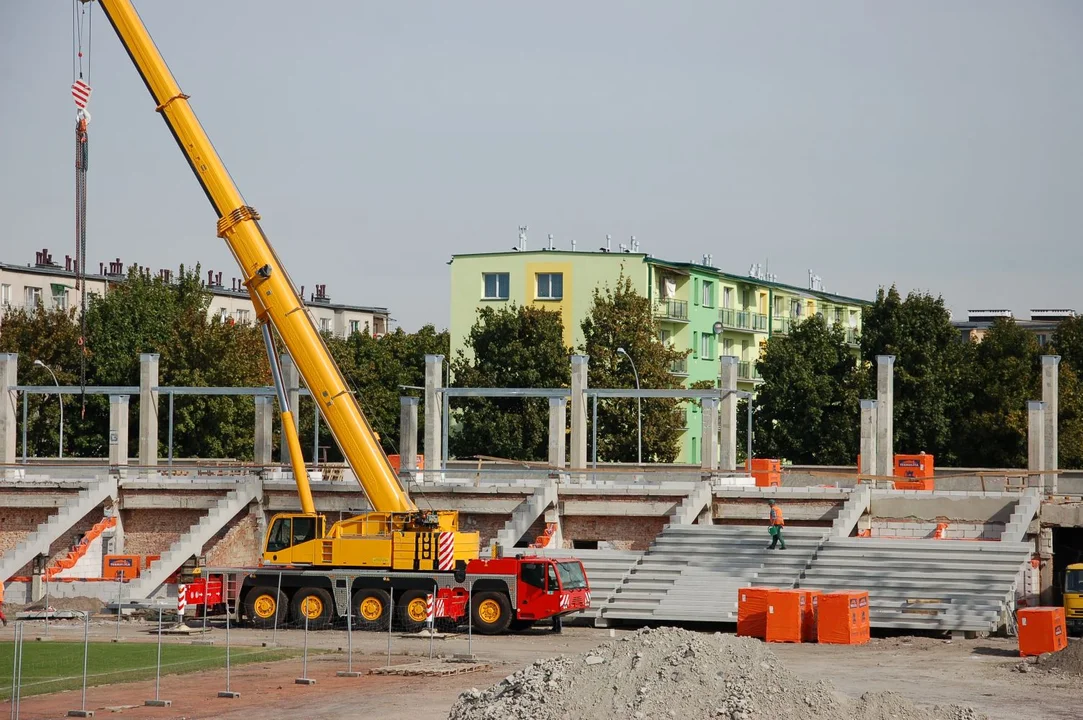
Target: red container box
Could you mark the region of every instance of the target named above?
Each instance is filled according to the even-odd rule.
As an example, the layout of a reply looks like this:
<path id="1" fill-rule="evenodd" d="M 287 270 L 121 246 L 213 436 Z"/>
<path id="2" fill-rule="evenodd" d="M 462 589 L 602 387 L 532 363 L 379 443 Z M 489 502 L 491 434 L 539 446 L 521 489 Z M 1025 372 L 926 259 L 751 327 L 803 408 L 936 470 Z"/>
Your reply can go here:
<path id="1" fill-rule="evenodd" d="M 1067 638 L 1064 611 L 1064 607 L 1037 607 L 1018 609 L 1017 616 L 1019 650 L 1021 657 L 1032 656 L 1063 650 L 1067 645 Z"/>
<path id="2" fill-rule="evenodd" d="M 828 644 L 863 644 L 869 642 L 870 634 L 868 595 L 867 591 L 851 590 L 820 594 L 818 600 L 817 637 L 819 643 Z"/>
<path id="3" fill-rule="evenodd" d="M 768 605 L 766 619 L 765 638 L 766 642 L 786 642 L 797 643 L 802 642 L 806 600 L 806 592 L 799 589 L 776 589 L 769 592 L 767 598 Z"/>
<path id="4" fill-rule="evenodd" d="M 738 596 L 738 608 L 737 635 L 765 639 L 766 635 L 766 621 L 768 601 L 768 594 L 775 588 L 761 587 L 747 587 L 739 589 Z"/>

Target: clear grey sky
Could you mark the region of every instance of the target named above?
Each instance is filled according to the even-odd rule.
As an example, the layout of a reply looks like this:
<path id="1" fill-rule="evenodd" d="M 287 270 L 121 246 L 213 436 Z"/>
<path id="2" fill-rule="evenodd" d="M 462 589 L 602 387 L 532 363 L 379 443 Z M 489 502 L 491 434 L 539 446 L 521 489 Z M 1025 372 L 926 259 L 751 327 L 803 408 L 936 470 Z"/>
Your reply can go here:
<path id="1" fill-rule="evenodd" d="M 520 224 L 528 224 L 533 248 L 551 231 L 560 247 L 597 248 L 609 232 L 617 242 L 635 234 L 645 252 L 688 261 L 710 251 L 723 270 L 744 274 L 752 262 L 767 260 L 781 281 L 804 285 L 809 267 L 835 292 L 870 298 L 881 283 L 942 293 L 958 318 L 970 307 L 1083 307 L 1079 278 L 1083 262 L 1083 3 L 1050 1 L 772 2 L 335 2 L 143 2 L 136 6 L 248 202 L 262 212 L 264 228 L 298 284 L 326 283 L 335 301 L 388 306 L 405 328 L 448 323 L 448 260 L 451 253 L 510 249 Z M 183 261 L 237 275 L 232 258 L 215 234 L 215 217 L 100 9 L 95 9 L 88 258 L 174 268 Z M 73 124 L 70 1 L 8 2 L 0 29 L 0 260 L 26 263 L 45 245 L 60 259 L 73 245 Z"/>

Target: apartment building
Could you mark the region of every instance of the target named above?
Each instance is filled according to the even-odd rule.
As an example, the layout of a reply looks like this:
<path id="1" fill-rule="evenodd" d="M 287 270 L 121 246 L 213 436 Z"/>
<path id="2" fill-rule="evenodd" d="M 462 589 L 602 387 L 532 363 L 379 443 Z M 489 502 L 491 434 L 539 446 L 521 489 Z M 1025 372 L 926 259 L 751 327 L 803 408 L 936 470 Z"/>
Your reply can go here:
<path id="1" fill-rule="evenodd" d="M 1071 309 L 1030 309 L 1029 318 L 1015 318 L 1011 310 L 1003 309 L 972 309 L 967 311 L 967 320 L 953 323 L 960 333 L 962 340 L 980 342 L 997 319 L 1012 319 L 1016 324 L 1034 335 L 1039 345 L 1043 347 L 1049 343 L 1058 325 L 1063 321 L 1076 316 L 1076 312 Z"/>
<path id="2" fill-rule="evenodd" d="M 668 261 L 640 252 L 634 243 L 619 250 L 573 251 L 552 249 L 526 250 L 521 240 L 519 248 L 504 252 L 453 255 L 451 262 L 451 308 L 450 329 L 452 354 L 462 347 L 481 307 L 511 303 L 541 306 L 562 312 L 565 344 L 576 348 L 583 342 L 581 323 L 591 307 L 593 289 L 614 284 L 622 274 L 630 279 L 635 290 L 649 299 L 659 324 L 660 341 L 691 352 L 687 359 L 675 363 L 670 371 L 687 385 L 704 380 L 719 382 L 721 356 L 738 357 L 738 389 L 754 392 L 761 380 L 755 364 L 767 339 L 777 334 L 787 334 L 795 323 L 816 313 L 843 327 L 848 344 L 857 352 L 861 323 L 861 309 L 870 302 L 822 291 L 818 278 L 810 278 L 809 289 L 783 283 L 754 265 L 747 275 L 728 273 L 714 267 L 711 256 L 704 256 L 702 263 Z M 688 405 L 681 461 L 698 464 L 700 420 L 696 406 Z"/>
<path id="3" fill-rule="evenodd" d="M 36 252 L 34 264 L 20 265 L 0 262 L 0 315 L 9 308 L 33 308 L 39 306 L 67 309 L 78 305 L 80 293 L 76 288 L 73 258 L 65 256 L 63 264 L 55 262 L 47 248 Z M 379 337 L 387 332 L 390 320 L 388 308 L 332 303 L 325 285 L 316 285 L 305 302 L 318 328 L 343 338 L 353 333 L 367 332 Z M 222 273 L 209 270 L 202 282 L 212 296 L 207 315 L 242 323 L 255 322 L 253 305 L 240 279 L 232 277 L 228 288 L 223 282 Z M 125 281 L 131 267 L 118 259 L 99 264 L 93 273 L 89 267 L 85 280 L 87 293 L 103 296 L 115 285 Z M 169 279 L 173 276 L 170 270 L 158 270 L 156 275 Z M 303 285 L 300 289 L 303 298 L 306 290 Z"/>

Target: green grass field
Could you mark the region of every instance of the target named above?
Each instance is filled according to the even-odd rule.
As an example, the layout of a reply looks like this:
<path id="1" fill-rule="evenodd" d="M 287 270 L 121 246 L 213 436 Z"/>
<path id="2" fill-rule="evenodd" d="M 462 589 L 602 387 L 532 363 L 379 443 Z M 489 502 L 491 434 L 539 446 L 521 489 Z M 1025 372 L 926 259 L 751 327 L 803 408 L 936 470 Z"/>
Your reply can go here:
<path id="1" fill-rule="evenodd" d="M 22 676 L 22 697 L 81 688 L 84 644 L 67 642 L 38 642 L 28 641 L 23 643 Z M 128 643 L 90 642 L 88 654 L 88 687 L 155 678 L 157 643 Z M 225 646 L 198 646 L 175 644 L 162 644 L 162 675 L 225 668 Z M 231 665 L 280 660 L 300 656 L 300 650 L 233 647 L 231 653 Z M 0 699 L 11 698 L 14 642 L 0 642 Z"/>

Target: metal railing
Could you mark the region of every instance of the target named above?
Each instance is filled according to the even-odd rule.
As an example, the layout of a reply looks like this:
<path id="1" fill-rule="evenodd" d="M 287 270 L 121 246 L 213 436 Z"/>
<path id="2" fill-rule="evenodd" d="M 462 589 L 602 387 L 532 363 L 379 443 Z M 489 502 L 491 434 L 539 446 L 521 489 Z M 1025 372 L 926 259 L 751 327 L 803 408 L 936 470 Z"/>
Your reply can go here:
<path id="1" fill-rule="evenodd" d="M 858 330 L 852 327 L 848 327 L 845 331 L 846 339 L 846 343 L 851 346 L 857 347 L 860 343 L 860 336 Z"/>
<path id="2" fill-rule="evenodd" d="M 739 310 L 732 308 L 721 308 L 719 312 L 719 319 L 725 328 L 755 332 L 767 332 L 768 319 L 765 314 L 744 310 Z"/>
<path id="3" fill-rule="evenodd" d="M 788 334 L 792 328 L 793 324 L 795 323 L 795 319 L 788 316 L 783 316 L 775 315 L 772 319 L 772 332 L 780 334 Z"/>
<path id="4" fill-rule="evenodd" d="M 672 362 L 669 367 L 669 373 L 677 375 L 688 375 L 688 365 L 687 358 L 680 358 Z"/>
<path id="5" fill-rule="evenodd" d="M 688 322 L 688 305 L 687 301 L 671 299 L 663 299 L 656 301 L 654 309 L 654 316 L 661 318 L 685 322 Z"/>

